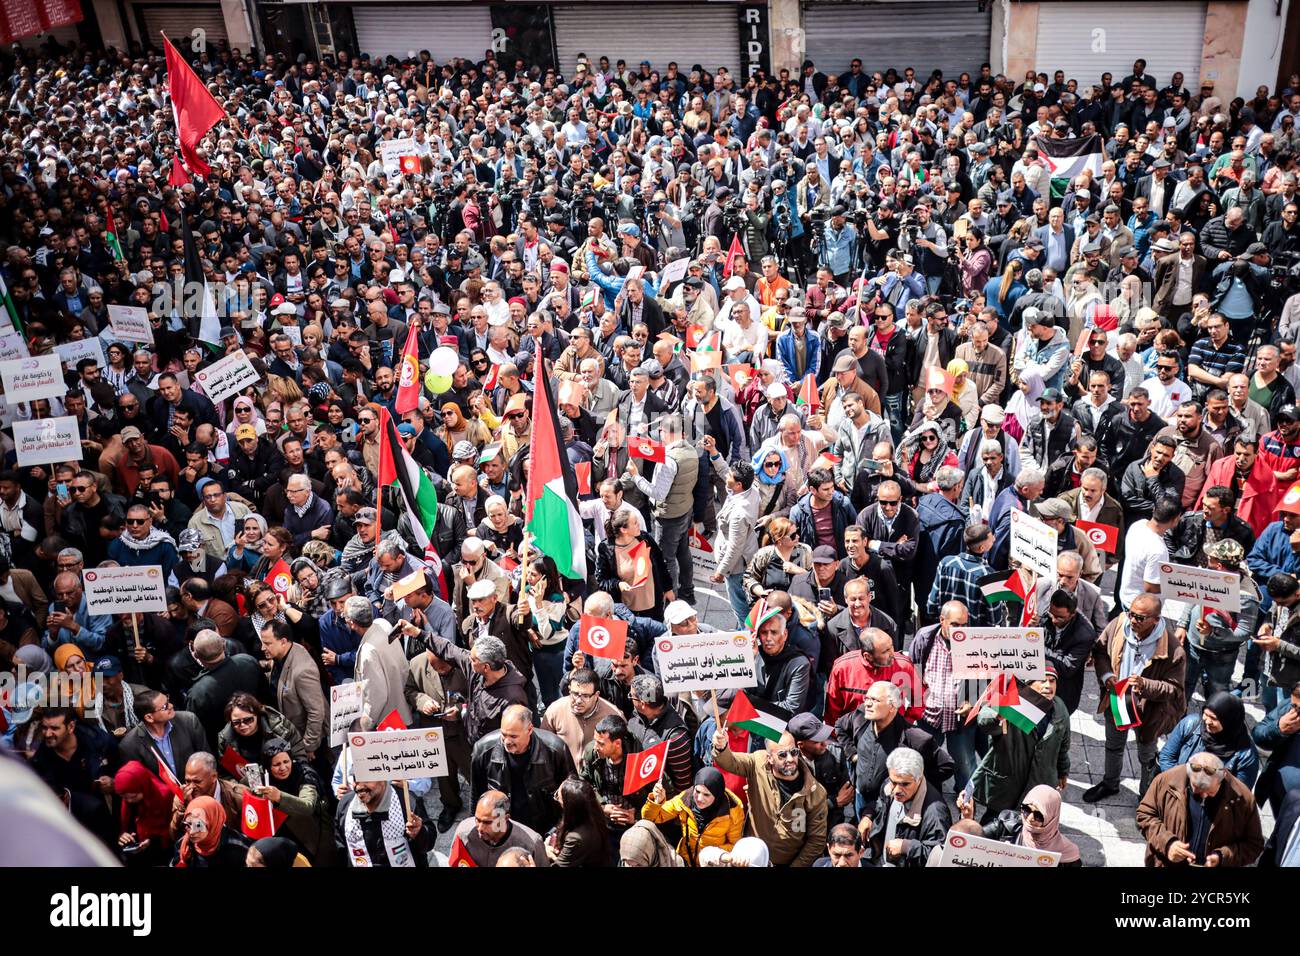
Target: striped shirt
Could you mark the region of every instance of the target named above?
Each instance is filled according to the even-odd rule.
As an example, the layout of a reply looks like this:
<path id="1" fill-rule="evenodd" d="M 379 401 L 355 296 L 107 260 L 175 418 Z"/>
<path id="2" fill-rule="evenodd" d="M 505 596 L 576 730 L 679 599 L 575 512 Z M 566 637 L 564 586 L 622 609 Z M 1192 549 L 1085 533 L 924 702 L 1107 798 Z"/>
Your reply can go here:
<path id="1" fill-rule="evenodd" d="M 967 608 L 969 615 L 969 627 L 1003 626 L 1005 613 L 1003 605 L 989 606 L 976 582 L 983 575 L 991 574 L 993 569 L 982 559 L 964 551 L 941 559 L 927 602 L 927 612 L 932 616 L 937 616 L 943 604 L 952 600 L 961 601 Z"/>
<path id="2" fill-rule="evenodd" d="M 1222 347 L 1216 348 L 1208 337 L 1198 340 L 1191 348 L 1188 361 L 1189 365 L 1196 365 L 1211 375 L 1219 376 L 1245 371 L 1245 354 L 1240 345 L 1227 340 Z"/>

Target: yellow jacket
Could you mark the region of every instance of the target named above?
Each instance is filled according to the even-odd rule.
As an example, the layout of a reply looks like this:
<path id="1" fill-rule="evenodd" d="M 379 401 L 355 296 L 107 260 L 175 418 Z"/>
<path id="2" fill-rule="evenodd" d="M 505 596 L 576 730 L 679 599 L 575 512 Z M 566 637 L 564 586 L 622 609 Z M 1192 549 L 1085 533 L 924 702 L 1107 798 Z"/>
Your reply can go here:
<path id="1" fill-rule="evenodd" d="M 745 807 L 735 794 L 727 789 L 726 794 L 731 809 L 726 813 L 720 813 L 709 822 L 701 835 L 693 813 L 683 800 L 684 792 L 661 805 L 648 798 L 642 809 L 642 818 L 658 824 L 676 821 L 682 826 L 683 834 L 676 849 L 678 853 L 690 866 L 698 866 L 699 851 L 704 847 L 717 846 L 729 851 L 743 835 L 745 820 Z"/>

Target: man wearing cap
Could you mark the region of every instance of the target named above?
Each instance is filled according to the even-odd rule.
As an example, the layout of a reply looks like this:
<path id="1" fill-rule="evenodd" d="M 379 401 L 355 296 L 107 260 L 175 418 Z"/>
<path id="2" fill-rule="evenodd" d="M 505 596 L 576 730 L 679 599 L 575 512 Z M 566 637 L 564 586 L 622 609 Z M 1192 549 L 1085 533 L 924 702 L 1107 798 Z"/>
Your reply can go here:
<path id="1" fill-rule="evenodd" d="M 821 337 L 815 332 L 808 331 L 807 318 L 802 307 L 795 306 L 789 311 L 786 321 L 786 327 L 778 336 L 776 343 L 776 355 L 784 367 L 789 382 L 802 382 L 806 375 L 812 375 L 816 381 L 819 377 L 822 348 Z"/>
<path id="2" fill-rule="evenodd" d="M 847 773 L 851 765 L 845 758 L 838 743 L 831 742 L 833 729 L 815 714 L 806 712 L 794 715 L 785 728 L 794 739 L 801 754 L 812 768 L 814 777 L 828 794 L 828 827 L 833 827 L 844 822 L 847 807 L 852 803 L 853 789 Z"/>
<path id="3" fill-rule="evenodd" d="M 1020 444 L 1020 457 L 1022 461 L 1035 463 L 1045 472 L 1059 458 L 1068 452 L 1078 433 L 1077 423 L 1071 413 L 1064 411 L 1064 396 L 1058 387 L 1049 387 L 1042 392 L 1038 400 L 1038 414 L 1032 414 Z"/>
<path id="4" fill-rule="evenodd" d="M 115 491 L 129 498 L 135 496 L 140 480 L 140 471 L 147 467 L 168 478 L 174 487 L 178 481 L 179 467 L 174 456 L 162 446 L 148 443 L 140 429 L 133 426 L 127 426 L 118 434 L 127 450 L 117 461 L 113 477 Z"/>

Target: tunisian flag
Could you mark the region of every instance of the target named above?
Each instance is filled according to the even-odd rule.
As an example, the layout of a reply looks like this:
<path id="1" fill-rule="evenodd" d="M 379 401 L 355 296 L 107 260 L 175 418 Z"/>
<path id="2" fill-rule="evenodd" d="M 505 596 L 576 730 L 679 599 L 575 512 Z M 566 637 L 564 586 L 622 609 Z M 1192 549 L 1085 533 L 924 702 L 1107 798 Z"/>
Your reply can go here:
<path id="1" fill-rule="evenodd" d="M 626 755 L 625 760 L 625 776 L 623 790 L 624 795 L 633 794 L 659 778 L 664 770 L 669 741 L 665 740 L 645 751 Z"/>
<path id="2" fill-rule="evenodd" d="M 245 790 L 243 794 L 241 813 L 241 829 L 244 835 L 254 840 L 274 836 L 278 826 L 286 819 L 286 814 L 273 806 L 270 800 L 256 797 L 249 791 Z"/>
<path id="3" fill-rule="evenodd" d="M 620 660 L 624 659 L 628 628 L 627 623 L 620 620 L 600 618 L 583 614 L 580 618 L 579 646 L 582 651 L 593 656 Z"/>
<path id="4" fill-rule="evenodd" d="M 177 129 L 180 150 L 191 173 L 203 177 L 209 175 L 210 167 L 199 155 L 196 148 L 208 131 L 226 116 L 225 111 L 208 90 L 171 42 L 164 36 L 169 93 Z"/>

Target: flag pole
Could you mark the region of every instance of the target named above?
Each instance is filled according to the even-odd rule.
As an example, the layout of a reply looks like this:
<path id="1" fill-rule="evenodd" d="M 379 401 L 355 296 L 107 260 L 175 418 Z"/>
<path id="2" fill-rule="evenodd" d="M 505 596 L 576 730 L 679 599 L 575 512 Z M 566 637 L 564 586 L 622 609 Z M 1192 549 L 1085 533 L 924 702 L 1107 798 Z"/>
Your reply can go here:
<path id="1" fill-rule="evenodd" d="M 710 689 L 710 693 L 713 712 L 715 720 L 715 731 L 724 729 L 720 718 L 717 698 L 716 689 Z"/>
<path id="2" fill-rule="evenodd" d="M 525 532 L 521 544 L 520 583 L 519 587 L 520 601 L 517 609 L 518 619 L 521 624 L 525 621 L 529 608 L 526 602 L 528 594 L 528 573 L 530 560 L 531 546 L 533 535 L 529 532 Z"/>

